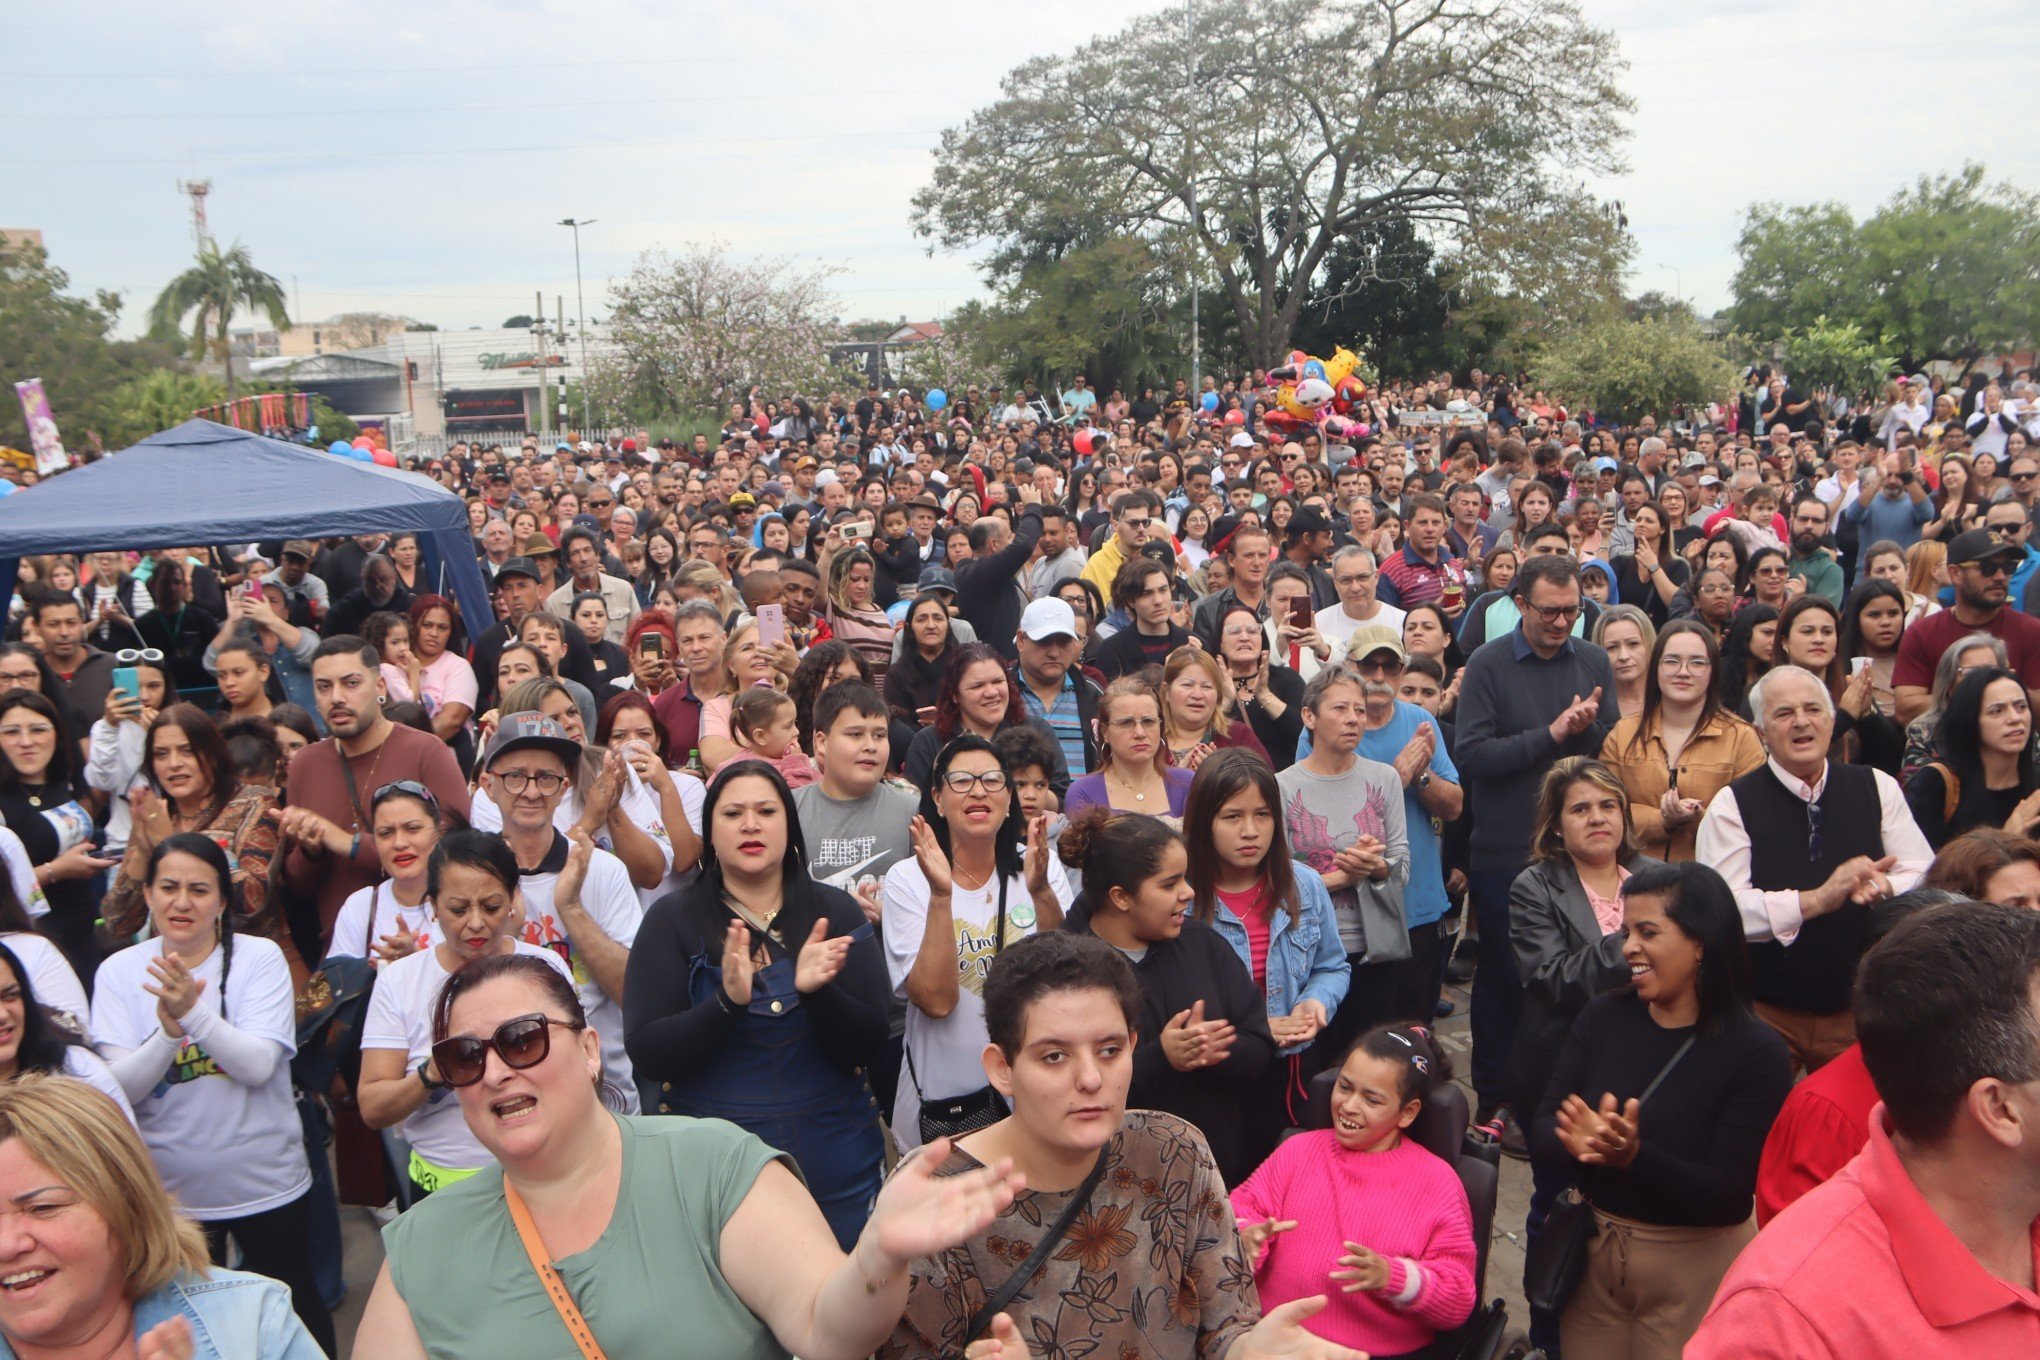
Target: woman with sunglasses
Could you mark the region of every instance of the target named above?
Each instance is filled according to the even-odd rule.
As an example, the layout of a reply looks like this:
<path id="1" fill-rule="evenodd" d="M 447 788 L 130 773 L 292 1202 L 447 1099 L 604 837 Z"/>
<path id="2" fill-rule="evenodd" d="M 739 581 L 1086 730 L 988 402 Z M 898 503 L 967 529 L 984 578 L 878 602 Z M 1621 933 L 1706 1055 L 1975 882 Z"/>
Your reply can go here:
<path id="1" fill-rule="evenodd" d="M 1009 1161 L 957 1177 L 935 1177 L 948 1143 L 898 1170 L 879 1194 L 863 1232 L 847 1257 L 782 1154 L 723 1121 L 619 1116 L 605 1110 L 600 1047 L 571 987 L 544 963 L 520 957 L 478 959 L 448 981 L 433 1012 L 433 1065 L 455 1089 L 461 1113 L 496 1165 L 411 1210 L 385 1230 L 386 1260 L 357 1335 L 356 1352 L 386 1360 L 483 1353 L 501 1360 L 552 1360 L 568 1354 L 649 1355 L 671 1350 L 680 1336 L 688 1350 L 729 1360 L 856 1360 L 877 1350 L 906 1305 L 908 1265 L 982 1232 L 1020 1188 Z M 585 1327 L 593 1351 L 580 1348 L 566 1320 L 570 1314 Z M 1008 1322 L 996 1332 L 1015 1355 L 1020 1341 Z M 551 1293 L 533 1261 L 548 1261 Z"/>
<path id="2" fill-rule="evenodd" d="M 793 1159 L 845 1251 L 856 1243 L 881 1180 L 885 1141 L 864 1071 L 889 1038 L 890 991 L 883 956 L 859 904 L 841 889 L 813 880 L 793 796 L 775 770 L 759 761 L 734 761 L 709 785 L 703 817 L 707 835 L 701 875 L 688 889 L 664 898 L 648 911 L 632 947 L 626 981 L 626 1041 L 634 1071 L 647 1092 L 657 1082 L 660 1113 L 730 1120 Z"/>
<path id="3" fill-rule="evenodd" d="M 891 982 L 909 1001 L 905 1027 L 906 1075 L 899 1085 L 891 1128 L 902 1148 L 913 1148 L 941 1133 L 981 1127 L 1004 1113 L 985 1080 L 980 1060 L 986 1040 L 981 987 L 988 963 L 1008 944 L 1030 933 L 1057 929 L 1074 894 L 1059 864 L 1046 850 L 1046 815 L 1029 822 L 1018 807 L 1010 774 L 990 740 L 968 731 L 942 746 L 922 787 L 921 812 L 911 827 L 915 858 L 893 864 L 882 885 L 882 933 Z"/>
<path id="4" fill-rule="evenodd" d="M 283 951 L 268 938 L 236 933 L 239 897 L 225 851 L 208 835 L 185 831 L 156 843 L 147 863 L 143 888 L 155 937 L 114 954 L 98 970 L 93 991 L 92 1031 L 100 1052 L 132 1103 L 141 1133 L 169 1190 L 187 1214 L 202 1224 L 215 1263 L 224 1263 L 227 1237 L 236 1240 L 245 1268 L 289 1285 L 295 1311 L 329 1355 L 336 1353 L 333 1326 L 315 1279 L 311 1258 L 312 1178 L 304 1131 L 293 1097 L 289 1060 L 297 1048 L 293 980 Z"/>
<path id="5" fill-rule="evenodd" d="M 566 977 L 567 971 L 558 954 L 516 938 L 525 914 L 515 859 L 501 838 L 475 831 L 455 830 L 436 841 L 425 863 L 425 897 L 431 923 L 418 932 L 416 947 L 389 960 L 377 979 L 362 1026 L 360 1075 L 357 1089 L 362 1119 L 372 1128 L 398 1127 L 411 1148 L 408 1202 L 466 1178 L 490 1162 L 491 1155 L 470 1130 L 432 1059 L 432 1011 L 448 978 L 478 959 L 517 953 L 544 960 Z M 568 859 L 586 865 L 585 837 Z"/>
<path id="6" fill-rule="evenodd" d="M 428 863 L 445 827 L 437 800 L 423 784 L 405 779 L 374 790 L 369 807 L 372 834 L 384 881 L 358 890 L 345 900 L 334 923 L 327 956 L 370 959 L 378 969 L 434 944 L 432 913 L 427 898 Z"/>
<path id="7" fill-rule="evenodd" d="M 1782 611 L 1793 597 L 1786 555 L 1781 549 L 1766 546 L 1758 548 L 1751 553 L 1745 568 L 1742 609 L 1763 605 Z"/>

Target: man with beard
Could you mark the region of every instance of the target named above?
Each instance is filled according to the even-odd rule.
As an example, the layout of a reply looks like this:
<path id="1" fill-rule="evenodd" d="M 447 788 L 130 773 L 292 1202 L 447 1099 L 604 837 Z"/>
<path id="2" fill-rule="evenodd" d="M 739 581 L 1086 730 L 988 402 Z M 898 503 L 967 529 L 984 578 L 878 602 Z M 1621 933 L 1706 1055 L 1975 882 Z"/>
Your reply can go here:
<path id="1" fill-rule="evenodd" d="M 1827 504 L 1817 496 L 1809 494 L 1801 497 L 1793 506 L 1790 522 L 1790 555 L 1788 559 L 1788 575 L 1804 580 L 1806 593 L 1818 595 L 1840 608 L 1844 593 L 1844 579 L 1840 566 L 1823 544 L 1828 529 L 1829 511 Z"/>
<path id="2" fill-rule="evenodd" d="M 442 810 L 467 818 L 470 804 L 468 787 L 450 748 L 430 734 L 392 723 L 381 711 L 386 695 L 376 650 L 357 635 L 338 635 L 322 641 L 311 662 L 315 700 L 330 736 L 300 750 L 290 763 L 280 824 L 281 837 L 289 846 L 284 872 L 291 887 L 317 897 L 322 951 L 342 902 L 350 895 L 381 880 L 381 869 L 367 808 L 376 790 L 398 781 L 414 781 L 428 788 Z"/>
<path id="3" fill-rule="evenodd" d="M 1893 678 L 1898 720 L 1908 723 L 1926 709 L 1933 672 L 1947 648 L 1966 634 L 1983 631 L 2003 641 L 2011 670 L 2021 679 L 2031 698 L 2040 703 L 2040 621 L 2008 607 L 2009 578 L 2024 559 L 2020 546 L 1986 527 L 1959 534 L 1948 547 L 1947 568 L 1956 592 L 1954 607 L 1919 620 L 1904 630 L 1894 664 Z"/>

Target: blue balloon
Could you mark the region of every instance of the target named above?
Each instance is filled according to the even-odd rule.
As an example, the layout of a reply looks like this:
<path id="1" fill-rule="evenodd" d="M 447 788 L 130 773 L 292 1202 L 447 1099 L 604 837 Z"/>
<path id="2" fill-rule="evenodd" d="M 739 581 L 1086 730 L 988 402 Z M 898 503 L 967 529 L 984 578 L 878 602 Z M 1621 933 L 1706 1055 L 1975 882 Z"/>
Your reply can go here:
<path id="1" fill-rule="evenodd" d="M 350 443 L 344 440 L 335 440 L 329 447 L 327 451 L 331 454 L 344 457 L 350 456 L 354 451 Z"/>
<path id="2" fill-rule="evenodd" d="M 1320 380 L 1327 380 L 1326 373 L 1323 363 L 1319 360 L 1312 359 L 1303 364 L 1303 376 L 1307 378 L 1314 378 Z"/>
<path id="3" fill-rule="evenodd" d="M 947 393 L 941 388 L 933 388 L 928 391 L 925 398 L 926 406 L 933 411 L 939 411 L 945 408 L 948 403 Z"/>
<path id="4" fill-rule="evenodd" d="M 1220 404 L 1220 399 L 1217 393 L 1207 391 L 1200 397 L 1200 403 L 1203 410 L 1209 412 L 1217 410 Z"/>

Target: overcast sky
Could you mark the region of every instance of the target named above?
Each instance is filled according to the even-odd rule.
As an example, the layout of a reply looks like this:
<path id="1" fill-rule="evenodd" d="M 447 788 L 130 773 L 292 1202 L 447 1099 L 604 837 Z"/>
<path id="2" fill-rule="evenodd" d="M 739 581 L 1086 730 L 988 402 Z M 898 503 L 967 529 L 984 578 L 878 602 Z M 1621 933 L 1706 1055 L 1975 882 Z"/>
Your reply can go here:
<path id="1" fill-rule="evenodd" d="M 928 253 L 909 228 L 910 195 L 926 180 L 938 132 L 996 97 L 1000 75 L 1024 57 L 1067 48 L 1159 6 L 1122 0 L 1032 0 L 1018 7 L 973 0 L 883 0 L 844 7 L 765 0 L 722 6 L 601 0 L 144 4 L 43 5 L 9 24 L 11 137 L 0 157 L 0 227 L 37 227 L 77 289 L 112 288 L 128 294 L 127 330 L 193 248 L 181 177 L 211 178 L 210 226 L 220 240 L 239 240 L 295 294 L 293 314 L 315 320 L 349 309 L 398 311 L 454 329 L 530 311 L 534 289 L 574 310 L 573 241 L 561 217 L 596 219 L 581 235 L 589 314 L 606 312 L 604 281 L 648 247 L 720 238 L 739 251 L 837 262 L 844 315 L 928 318 L 979 293 L 968 258 Z M 1752 200 L 1840 198 L 1862 214 L 1915 177 L 1981 159 L 1993 176 L 2040 188 L 2040 145 L 2026 129 L 2022 81 L 2040 57 L 2032 0 L 1957 0 L 1929 27 L 1916 6 L 1879 0 L 1580 0 L 1590 19 L 1618 34 L 1636 107 L 1627 175 L 1600 191 L 1623 200 L 1638 244 L 1632 290 L 1680 291 L 1705 311 L 1725 304 L 1740 217 Z"/>

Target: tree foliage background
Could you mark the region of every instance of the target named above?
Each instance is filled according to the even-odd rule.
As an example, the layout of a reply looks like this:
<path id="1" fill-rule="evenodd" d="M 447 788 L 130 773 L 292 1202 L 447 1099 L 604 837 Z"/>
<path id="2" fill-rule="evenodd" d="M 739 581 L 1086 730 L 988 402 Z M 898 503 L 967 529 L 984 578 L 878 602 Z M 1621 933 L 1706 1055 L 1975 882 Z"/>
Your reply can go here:
<path id="1" fill-rule="evenodd" d="M 1720 398 L 1732 391 L 1738 373 L 1719 343 L 1706 335 L 1689 315 L 1631 317 L 1614 311 L 1570 328 L 1554 338 L 1531 369 L 1533 383 L 1574 407 L 1585 406 L 1602 417 L 1617 416 L 1633 420 L 1649 413 L 1665 420 L 1677 408 Z"/>
<path id="2" fill-rule="evenodd" d="M 68 448 L 88 447 L 97 433 L 110 448 L 120 446 L 105 434 L 113 418 L 112 395 L 122 384 L 151 370 L 177 363 L 173 350 L 155 342 L 117 340 L 113 334 L 125 299 L 105 290 L 88 299 L 70 295 L 68 275 L 52 266 L 41 246 L 0 244 L 0 378 L 0 442 L 27 449 L 27 433 L 10 385 L 15 381 L 40 376 Z"/>
<path id="3" fill-rule="evenodd" d="M 2040 196 L 2003 182 L 1988 182 L 1983 166 L 1968 164 L 1955 174 L 1921 177 L 1859 223 L 1842 203 L 1752 205 L 1736 245 L 1740 263 L 1731 285 L 1734 302 L 1727 315 L 1736 328 L 1764 340 L 1780 340 L 1824 326 L 1851 326 L 1909 370 L 1937 357 L 1965 362 L 2040 338 Z"/>
<path id="4" fill-rule="evenodd" d="M 1589 210 L 1580 177 L 1621 169 L 1617 148 L 1630 102 L 1615 83 L 1623 66 L 1612 35 L 1588 25 L 1568 0 L 1449 6 L 1430 0 L 1216 0 L 1199 9 L 1193 41 L 1178 9 L 1146 17 L 1069 53 L 1030 60 L 1007 74 L 1001 99 L 943 134 L 932 179 L 915 198 L 916 229 L 947 249 L 990 247 L 988 274 L 1010 286 L 1041 265 L 1121 237 L 1145 242 L 1230 314 L 1243 360 L 1263 366 L 1285 353 L 1310 299 L 1332 253 L 1343 241 L 1397 219 L 1427 238 L 1472 285 L 1550 299 L 1554 308 L 1589 306 L 1619 278 L 1627 241 L 1609 214 Z"/>
<path id="5" fill-rule="evenodd" d="M 758 387 L 773 398 L 785 392 L 815 393 L 856 379 L 830 365 L 826 346 L 836 338 L 836 302 L 829 283 L 840 270 L 826 265 L 802 266 L 784 258 L 738 259 L 720 242 L 690 247 L 678 255 L 654 249 L 641 255 L 627 276 L 610 284 L 609 346 L 591 358 L 588 386 L 598 418 L 654 421 L 718 413 Z"/>

